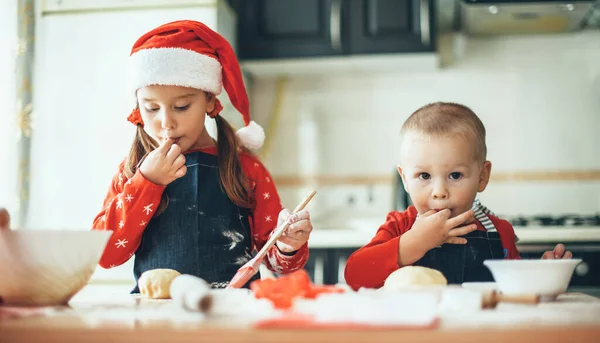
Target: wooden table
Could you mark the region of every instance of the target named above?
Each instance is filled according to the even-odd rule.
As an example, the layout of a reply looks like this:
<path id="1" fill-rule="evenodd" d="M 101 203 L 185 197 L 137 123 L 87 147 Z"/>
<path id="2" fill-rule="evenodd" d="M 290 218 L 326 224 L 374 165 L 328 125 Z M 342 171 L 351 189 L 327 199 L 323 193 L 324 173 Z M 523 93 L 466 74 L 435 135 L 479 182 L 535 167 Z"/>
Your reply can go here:
<path id="1" fill-rule="evenodd" d="M 128 295 L 107 292 L 102 296 L 85 297 L 77 296 L 71 301 L 69 307 L 43 309 L 44 314 L 14 319 L 0 319 L 0 343 L 17 342 L 100 342 L 104 343 L 157 342 L 297 342 L 306 343 L 321 342 L 448 342 L 455 341 L 463 343 L 500 342 L 600 342 L 600 299 L 578 294 L 566 294 L 554 303 L 541 304 L 536 306 L 514 305 L 499 306 L 496 310 L 487 310 L 480 313 L 445 313 L 440 320 L 440 328 L 428 330 L 254 330 L 250 323 L 225 317 L 217 318 L 202 318 L 193 314 L 182 317 L 173 316 L 157 310 L 174 305 L 167 301 L 154 301 Z"/>

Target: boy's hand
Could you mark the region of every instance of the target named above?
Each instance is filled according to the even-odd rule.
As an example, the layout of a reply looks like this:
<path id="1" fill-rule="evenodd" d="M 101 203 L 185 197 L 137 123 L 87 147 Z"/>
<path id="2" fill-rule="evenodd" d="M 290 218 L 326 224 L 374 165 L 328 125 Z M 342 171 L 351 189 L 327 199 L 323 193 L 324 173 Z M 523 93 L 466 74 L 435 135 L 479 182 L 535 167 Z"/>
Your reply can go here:
<path id="1" fill-rule="evenodd" d="M 554 249 L 553 251 L 547 251 L 542 255 L 542 259 L 569 259 L 573 258 L 572 252 L 568 251 L 563 244 L 557 244 Z"/>
<path id="2" fill-rule="evenodd" d="M 11 228 L 10 227 L 10 216 L 7 210 L 3 208 L 0 208 L 0 230 L 7 229 Z"/>
<path id="3" fill-rule="evenodd" d="M 431 210 L 418 217 L 409 232 L 415 232 L 415 238 L 422 242 L 425 247 L 427 247 L 427 251 L 444 243 L 457 244 L 467 244 L 466 238 L 460 237 L 477 229 L 476 224 L 461 225 L 474 219 L 474 214 L 472 210 L 467 211 L 453 218 L 450 218 L 451 211 L 447 208 L 438 212 Z"/>
<path id="4" fill-rule="evenodd" d="M 284 209 L 279 213 L 278 222 L 278 227 L 291 216 L 289 226 L 276 243 L 280 251 L 286 253 L 291 253 L 296 251 L 302 247 L 308 240 L 311 232 L 313 228 L 310 219 L 309 211 L 303 210 L 293 215 L 291 215 L 289 210 Z"/>
<path id="5" fill-rule="evenodd" d="M 399 243 L 398 265 L 403 266 L 410 265 L 422 258 L 428 251 L 444 243 L 457 244 L 466 244 L 467 240 L 461 236 L 473 231 L 477 229 L 476 223 L 464 225 L 474 219 L 474 213 L 470 210 L 453 218 L 449 218 L 451 214 L 450 210 L 446 209 L 439 211 L 431 210 L 422 215 L 418 216 L 411 229 L 402 236 Z"/>
<path id="6" fill-rule="evenodd" d="M 181 151 L 181 149 L 172 139 L 164 140 L 160 146 L 148 154 L 142 163 L 139 169 L 143 176 L 152 183 L 165 186 L 177 179 L 185 175 L 187 171 L 185 164 L 185 158 Z"/>

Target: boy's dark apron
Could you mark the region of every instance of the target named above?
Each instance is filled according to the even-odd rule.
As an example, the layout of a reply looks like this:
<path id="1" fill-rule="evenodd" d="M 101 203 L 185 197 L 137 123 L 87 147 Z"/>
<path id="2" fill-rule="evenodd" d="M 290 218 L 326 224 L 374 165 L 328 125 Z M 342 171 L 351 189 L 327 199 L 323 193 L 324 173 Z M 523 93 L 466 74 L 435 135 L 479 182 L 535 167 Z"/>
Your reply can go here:
<path id="1" fill-rule="evenodd" d="M 505 258 L 505 253 L 498 233 L 494 225 L 486 214 L 489 211 L 476 200 L 473 207 L 475 213 L 475 217 L 487 231 L 476 230 L 462 237 L 467 238 L 467 244 L 444 244 L 429 251 L 418 261 L 412 265 L 426 267 L 438 270 L 445 276 L 449 284 L 460 284 L 464 282 L 493 282 L 494 280 L 488 268 L 482 264 L 485 259 L 501 259 Z"/>
<path id="2" fill-rule="evenodd" d="M 185 155 L 187 171 L 186 175 L 168 185 L 165 191 L 169 198 L 168 206 L 164 212 L 151 220 L 143 234 L 141 243 L 135 254 L 134 273 L 136 286 L 131 293 L 139 293 L 137 281 L 142 273 L 148 270 L 160 268 L 174 269 L 182 274 L 190 274 L 200 277 L 216 288 L 225 287 L 239 268 L 252 258 L 251 251 L 251 235 L 249 221 L 250 210 L 237 206 L 229 199 L 221 186 L 217 156 L 201 152 L 193 152 Z M 259 277 L 258 273 L 249 283 Z"/>

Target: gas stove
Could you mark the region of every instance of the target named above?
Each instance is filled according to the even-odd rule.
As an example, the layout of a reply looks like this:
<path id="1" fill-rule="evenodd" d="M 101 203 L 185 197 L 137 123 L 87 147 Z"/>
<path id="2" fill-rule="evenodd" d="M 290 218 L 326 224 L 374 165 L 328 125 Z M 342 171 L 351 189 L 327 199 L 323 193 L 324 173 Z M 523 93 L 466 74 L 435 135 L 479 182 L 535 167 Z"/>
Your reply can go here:
<path id="1" fill-rule="evenodd" d="M 499 217 L 508 221 L 512 224 L 520 244 L 535 243 L 545 243 L 549 244 L 582 242 L 600 244 L 600 213 L 587 215 L 568 214 L 552 215 L 537 215 L 509 217 L 511 216 Z"/>
<path id="2" fill-rule="evenodd" d="M 543 215 L 507 217 L 501 217 L 510 222 L 513 226 L 524 227 L 554 227 L 558 228 L 565 227 L 596 227 L 600 228 L 600 213 L 593 215 L 584 215 L 568 214 L 551 216 L 553 215 Z"/>

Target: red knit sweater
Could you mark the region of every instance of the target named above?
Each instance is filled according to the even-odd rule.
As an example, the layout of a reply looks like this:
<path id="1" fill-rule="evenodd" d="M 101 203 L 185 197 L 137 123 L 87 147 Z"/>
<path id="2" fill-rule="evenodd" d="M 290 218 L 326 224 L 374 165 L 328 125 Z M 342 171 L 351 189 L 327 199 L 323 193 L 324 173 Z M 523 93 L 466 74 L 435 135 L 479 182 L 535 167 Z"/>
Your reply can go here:
<path id="1" fill-rule="evenodd" d="M 382 287 L 387 277 L 393 272 L 400 268 L 398 264 L 399 250 L 399 241 L 402 235 L 412 228 L 417 216 L 417 209 L 411 205 L 406 211 L 402 212 L 393 211 L 388 214 L 385 223 L 381 225 L 373 239 L 369 243 L 352 254 L 347 261 L 345 272 L 345 279 L 348 285 L 356 290 L 362 287 L 371 288 L 378 288 Z M 516 243 L 516 237 L 512 225 L 507 221 L 488 215 L 499 234 L 504 249 L 506 253 L 505 259 L 520 259 Z M 476 221 L 478 230 L 486 230 L 481 224 Z"/>
<path id="2" fill-rule="evenodd" d="M 141 242 L 142 235 L 148 223 L 151 219 L 160 202 L 162 194 L 166 187 L 154 184 L 148 180 L 138 171 L 131 179 L 127 179 L 123 172 L 124 161 L 112 180 L 111 185 L 105 198 L 103 209 L 96 216 L 93 223 L 93 230 L 111 230 L 113 233 L 104 251 L 99 264 L 106 269 L 123 264 L 132 257 Z M 255 200 L 255 207 L 252 211 L 249 219 L 251 230 L 253 248 L 260 249 L 265 244 L 277 223 L 279 212 L 283 209 L 275 186 L 269 173 L 262 163 L 253 155 L 243 152 L 240 157 L 243 170 L 250 180 Z M 308 247 L 305 243 L 293 256 L 283 255 L 275 245 L 267 253 L 266 264 L 270 270 L 280 273 L 288 273 L 302 268 L 308 259 Z M 218 154 L 215 146 L 200 151 L 214 155 Z"/>

